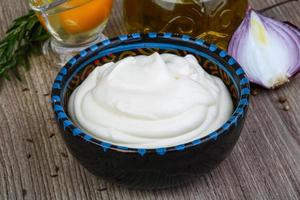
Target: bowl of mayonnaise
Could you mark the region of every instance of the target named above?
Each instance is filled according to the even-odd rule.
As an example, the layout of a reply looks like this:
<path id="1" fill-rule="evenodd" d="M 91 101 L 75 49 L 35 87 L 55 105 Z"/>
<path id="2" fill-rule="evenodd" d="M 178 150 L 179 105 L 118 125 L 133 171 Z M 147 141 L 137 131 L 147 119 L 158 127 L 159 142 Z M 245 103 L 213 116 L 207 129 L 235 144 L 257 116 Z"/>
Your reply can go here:
<path id="1" fill-rule="evenodd" d="M 105 40 L 84 50 L 70 60 L 59 72 L 53 84 L 52 95 L 52 105 L 63 137 L 70 151 L 87 170 L 94 174 L 134 188 L 161 188 L 175 186 L 203 174 L 208 173 L 221 163 L 230 154 L 238 139 L 242 129 L 248 108 L 250 91 L 249 82 L 243 70 L 235 60 L 217 46 L 189 36 L 170 33 L 151 33 L 145 34 L 136 33 Z"/>

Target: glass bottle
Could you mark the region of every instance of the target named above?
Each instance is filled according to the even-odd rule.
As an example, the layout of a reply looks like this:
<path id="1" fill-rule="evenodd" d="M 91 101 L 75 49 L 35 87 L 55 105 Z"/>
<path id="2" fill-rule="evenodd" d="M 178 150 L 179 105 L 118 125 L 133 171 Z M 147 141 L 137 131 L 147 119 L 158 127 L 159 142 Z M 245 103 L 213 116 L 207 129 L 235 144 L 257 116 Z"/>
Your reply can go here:
<path id="1" fill-rule="evenodd" d="M 174 32 L 184 34 L 188 34 L 198 38 L 202 38 L 211 43 L 214 43 L 226 50 L 230 38 L 245 16 L 248 5 L 248 0 L 124 0 L 123 6 L 126 28 L 129 33 L 136 32 Z"/>

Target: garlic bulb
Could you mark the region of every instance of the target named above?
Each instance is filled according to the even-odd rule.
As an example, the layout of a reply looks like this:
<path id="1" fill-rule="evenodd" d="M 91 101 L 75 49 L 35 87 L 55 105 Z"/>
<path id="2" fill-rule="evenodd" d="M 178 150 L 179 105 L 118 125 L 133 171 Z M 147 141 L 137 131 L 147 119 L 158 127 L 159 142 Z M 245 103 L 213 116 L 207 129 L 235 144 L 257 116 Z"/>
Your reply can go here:
<path id="1" fill-rule="evenodd" d="M 255 83 L 267 88 L 275 88 L 284 84 L 289 81 L 289 78 L 297 73 L 300 67 L 300 31 L 291 25 L 263 16 L 250 8 L 244 20 L 233 36 L 230 42 L 228 51 L 239 63 L 243 68 L 251 82 Z"/>

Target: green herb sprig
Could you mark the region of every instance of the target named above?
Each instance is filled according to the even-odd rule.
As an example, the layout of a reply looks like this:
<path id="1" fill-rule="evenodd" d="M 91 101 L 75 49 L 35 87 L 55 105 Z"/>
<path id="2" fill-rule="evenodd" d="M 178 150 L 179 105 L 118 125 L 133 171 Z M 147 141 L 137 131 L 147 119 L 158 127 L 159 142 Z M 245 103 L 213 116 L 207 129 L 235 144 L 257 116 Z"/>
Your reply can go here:
<path id="1" fill-rule="evenodd" d="M 27 14 L 16 19 L 15 19 L 10 27 L 7 31 L 5 36 L 0 42 L 0 79 L 5 78 L 10 80 L 9 72 L 11 72 L 20 80 L 19 68 L 22 66 L 26 68 L 24 69 L 29 69 L 29 58 L 31 54 L 40 53 L 41 51 L 41 43 L 48 39 L 50 37 L 48 33 L 43 28 L 34 12 L 35 11 L 30 10 Z"/>

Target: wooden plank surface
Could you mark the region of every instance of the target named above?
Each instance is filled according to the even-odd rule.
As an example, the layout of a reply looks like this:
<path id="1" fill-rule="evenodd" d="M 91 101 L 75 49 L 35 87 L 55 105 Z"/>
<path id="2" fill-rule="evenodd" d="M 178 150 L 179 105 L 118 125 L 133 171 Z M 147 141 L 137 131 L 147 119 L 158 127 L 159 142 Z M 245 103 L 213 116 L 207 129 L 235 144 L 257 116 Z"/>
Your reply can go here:
<path id="1" fill-rule="evenodd" d="M 54 199 L 135 199 L 139 200 L 158 199 L 172 200 L 177 199 L 199 199 L 203 200 L 224 199 L 300 199 L 300 89 L 300 76 L 296 77 L 290 84 L 276 91 L 260 91 L 258 95 L 252 98 L 248 117 L 241 137 L 231 156 L 227 159 L 212 173 L 200 178 L 196 181 L 178 188 L 155 191 L 147 191 L 131 190 L 96 177 L 87 172 L 68 152 L 55 124 L 49 101 L 50 88 L 57 71 L 43 56 L 30 58 L 32 67 L 29 72 L 26 72 L 22 82 L 17 82 L 14 78 L 11 82 L 7 81 L 0 82 L 0 199 L 26 199 L 31 200 Z M 4 36 L 4 31 L 14 18 L 27 12 L 28 6 L 26 0 L 0 0 L 0 37 Z M 284 20 L 289 20 L 300 27 L 300 4 L 299 0 L 271 10 L 265 13 L 269 16 Z M 105 33 L 110 36 L 114 36 L 124 31 L 121 20 L 120 4 L 115 4 L 114 11 Z M 257 9 L 262 8 L 280 1 L 281 0 L 251 0 L 252 6 Z M 287 112 L 282 109 L 282 105 L 277 101 L 280 96 L 287 97 L 291 110 Z"/>

